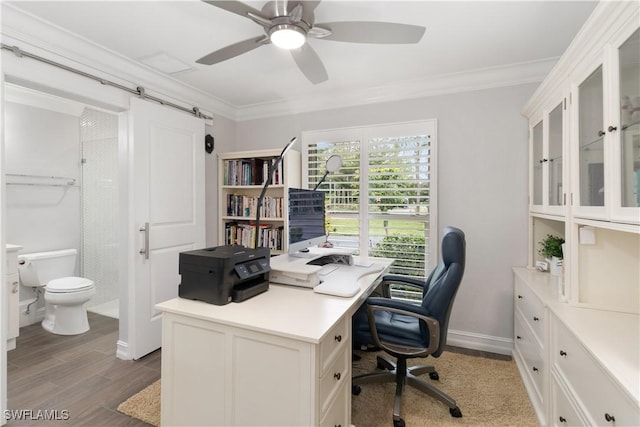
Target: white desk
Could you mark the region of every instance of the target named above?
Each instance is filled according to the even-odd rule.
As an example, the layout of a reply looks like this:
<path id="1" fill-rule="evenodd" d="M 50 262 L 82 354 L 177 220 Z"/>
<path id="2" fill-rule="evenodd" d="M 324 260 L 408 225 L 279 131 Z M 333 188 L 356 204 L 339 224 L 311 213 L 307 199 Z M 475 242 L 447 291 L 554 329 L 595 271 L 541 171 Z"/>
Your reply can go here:
<path id="1" fill-rule="evenodd" d="M 232 303 L 222 306 L 178 298 L 156 305 L 163 314 L 162 377 L 162 425 L 296 425 L 349 425 L 351 406 L 351 316 L 376 286 L 384 270 L 358 278 L 362 290 L 352 298 L 343 298 L 315 293 L 310 289 L 271 284 L 268 291 L 241 303 Z M 351 281 L 368 270 L 354 266 L 340 269 L 325 276 L 324 280 Z M 375 259 L 388 267 L 392 261 Z"/>

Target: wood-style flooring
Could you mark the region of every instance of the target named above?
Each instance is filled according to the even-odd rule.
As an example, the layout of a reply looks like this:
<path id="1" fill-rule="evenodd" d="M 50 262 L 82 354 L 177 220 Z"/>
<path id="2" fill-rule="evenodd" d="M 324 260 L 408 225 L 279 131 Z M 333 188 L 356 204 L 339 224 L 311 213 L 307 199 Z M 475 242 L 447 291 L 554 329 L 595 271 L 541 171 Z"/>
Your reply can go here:
<path id="1" fill-rule="evenodd" d="M 7 426 L 150 426 L 145 423 L 120 413 L 116 409 L 120 403 L 161 377 L 160 350 L 137 361 L 124 361 L 116 358 L 116 344 L 118 337 L 118 320 L 89 312 L 90 332 L 74 336 L 55 335 L 43 330 L 39 323 L 21 328 L 16 348 L 8 352 L 7 378 L 8 410 L 13 411 L 19 410 L 32 411 L 23 413 L 28 419 L 8 419 Z M 45 410 L 59 418 L 69 417 L 67 420 L 44 420 L 44 414 L 37 410 Z"/>

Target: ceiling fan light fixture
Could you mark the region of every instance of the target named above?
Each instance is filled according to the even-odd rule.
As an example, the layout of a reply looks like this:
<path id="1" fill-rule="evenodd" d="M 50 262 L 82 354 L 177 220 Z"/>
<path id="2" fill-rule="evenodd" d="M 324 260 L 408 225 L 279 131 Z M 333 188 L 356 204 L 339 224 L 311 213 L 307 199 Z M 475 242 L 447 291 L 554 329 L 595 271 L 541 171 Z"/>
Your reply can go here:
<path id="1" fill-rule="evenodd" d="M 269 32 L 269 36 L 272 43 L 278 47 L 289 50 L 299 48 L 305 43 L 306 35 L 302 28 L 294 25 L 286 24 L 281 24 L 273 27 Z"/>

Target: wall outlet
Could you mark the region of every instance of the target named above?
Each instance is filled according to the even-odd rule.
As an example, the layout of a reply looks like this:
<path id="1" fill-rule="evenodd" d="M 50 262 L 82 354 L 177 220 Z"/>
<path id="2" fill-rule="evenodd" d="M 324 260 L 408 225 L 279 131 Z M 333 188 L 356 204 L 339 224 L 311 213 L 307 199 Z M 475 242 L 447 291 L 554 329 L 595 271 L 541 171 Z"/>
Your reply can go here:
<path id="1" fill-rule="evenodd" d="M 549 266 L 547 262 L 541 261 L 536 261 L 536 265 L 535 266 L 537 270 L 542 271 L 547 271 L 549 270 Z"/>

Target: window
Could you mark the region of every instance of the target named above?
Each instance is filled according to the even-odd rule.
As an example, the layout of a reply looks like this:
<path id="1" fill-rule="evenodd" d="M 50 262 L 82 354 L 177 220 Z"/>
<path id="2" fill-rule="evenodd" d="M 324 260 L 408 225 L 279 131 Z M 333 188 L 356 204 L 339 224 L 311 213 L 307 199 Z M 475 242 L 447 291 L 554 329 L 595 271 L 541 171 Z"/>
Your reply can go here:
<path id="1" fill-rule="evenodd" d="M 313 189 L 325 173 L 325 162 L 333 154 L 342 156 L 343 164 L 341 169 L 327 176 L 318 189 L 326 192 L 328 238 L 336 247 L 353 249 L 357 255 L 392 258 L 396 260 L 390 273 L 424 279 L 437 259 L 436 196 L 435 172 L 436 120 L 367 127 L 308 132 L 303 133 L 303 159 L 308 166 L 303 172 L 303 185 Z"/>

